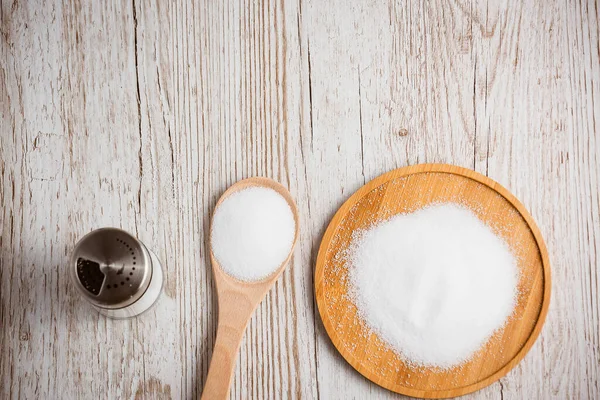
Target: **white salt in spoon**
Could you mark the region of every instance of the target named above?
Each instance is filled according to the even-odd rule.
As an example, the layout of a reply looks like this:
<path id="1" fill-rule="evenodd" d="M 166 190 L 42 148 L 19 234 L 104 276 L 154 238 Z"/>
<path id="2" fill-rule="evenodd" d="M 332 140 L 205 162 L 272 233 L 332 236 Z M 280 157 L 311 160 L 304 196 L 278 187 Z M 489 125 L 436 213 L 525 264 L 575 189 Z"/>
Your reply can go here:
<path id="1" fill-rule="evenodd" d="M 236 364 L 237 354 L 247 325 L 254 311 L 287 265 L 290 259 L 298 237 L 299 223 L 296 205 L 287 189 L 277 182 L 270 179 L 253 177 L 238 182 L 226 190 L 217 202 L 211 223 L 211 235 L 212 233 L 212 224 L 217 209 L 227 197 L 242 190 L 254 187 L 268 188 L 273 190 L 283 197 L 288 204 L 292 212 L 295 224 L 294 238 L 287 257 L 275 271 L 267 277 L 261 280 L 248 282 L 239 280 L 225 273 L 213 253 L 212 244 L 210 254 L 217 291 L 219 312 L 217 333 L 217 337 L 205 386 L 202 395 L 202 400 L 227 399 Z"/>

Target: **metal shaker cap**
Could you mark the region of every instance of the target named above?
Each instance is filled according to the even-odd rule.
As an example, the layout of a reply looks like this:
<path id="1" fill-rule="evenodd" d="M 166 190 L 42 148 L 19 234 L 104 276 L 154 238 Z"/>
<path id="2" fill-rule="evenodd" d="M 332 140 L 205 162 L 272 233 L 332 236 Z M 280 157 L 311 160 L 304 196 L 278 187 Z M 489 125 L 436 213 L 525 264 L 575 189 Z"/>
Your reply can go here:
<path id="1" fill-rule="evenodd" d="M 137 301 L 146 291 L 152 278 L 152 261 L 149 253 L 145 246 L 138 240 L 125 231 L 115 228 L 103 228 L 94 231 L 83 237 L 76 245 L 71 257 L 70 264 L 71 275 L 78 289 L 92 304 L 102 308 L 114 309 L 126 307 Z"/>

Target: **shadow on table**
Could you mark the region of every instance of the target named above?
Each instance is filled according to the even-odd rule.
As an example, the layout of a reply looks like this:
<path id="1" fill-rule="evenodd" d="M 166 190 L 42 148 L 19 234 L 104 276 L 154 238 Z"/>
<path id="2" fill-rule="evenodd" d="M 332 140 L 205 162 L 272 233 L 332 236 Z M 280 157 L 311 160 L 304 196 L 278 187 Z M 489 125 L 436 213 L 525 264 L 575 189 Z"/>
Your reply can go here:
<path id="1" fill-rule="evenodd" d="M 57 341 L 61 335 L 67 335 L 75 330 L 75 322 L 81 318 L 88 318 L 90 313 L 96 313 L 93 309 L 82 303 L 81 298 L 71 283 L 68 274 L 68 263 L 66 259 L 58 265 L 50 265 L 37 261 L 45 258 L 41 251 L 37 255 L 30 251 L 25 257 L 33 262 L 25 264 L 10 264 L 3 259 L 0 260 L 0 325 L 9 345 L 8 352 L 25 350 L 29 347 L 33 347 L 33 343 L 47 343 Z M 38 352 L 43 349 L 31 349 Z"/>

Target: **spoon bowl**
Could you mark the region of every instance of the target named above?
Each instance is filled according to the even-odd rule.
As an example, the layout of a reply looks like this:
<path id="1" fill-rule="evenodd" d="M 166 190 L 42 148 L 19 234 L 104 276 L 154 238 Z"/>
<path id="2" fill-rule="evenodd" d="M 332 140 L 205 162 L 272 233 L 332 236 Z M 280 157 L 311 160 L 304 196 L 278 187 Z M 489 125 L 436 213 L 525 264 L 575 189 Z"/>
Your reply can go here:
<path id="1" fill-rule="evenodd" d="M 229 196 L 240 191 L 253 187 L 269 188 L 275 191 L 286 200 L 292 212 L 295 224 L 294 238 L 287 257 L 275 271 L 265 278 L 257 281 L 242 281 L 226 273 L 221 267 L 213 252 L 211 243 L 210 258 L 218 296 L 218 318 L 217 337 L 214 348 L 209 371 L 202 395 L 202 399 L 228 399 L 229 389 L 234 373 L 238 350 L 246 327 L 254 311 L 281 274 L 289 262 L 299 235 L 299 220 L 296 204 L 287 189 L 277 182 L 271 179 L 259 177 L 252 177 L 238 182 L 227 189 L 217 202 L 211 221 L 211 238 L 214 218 L 217 209 Z"/>

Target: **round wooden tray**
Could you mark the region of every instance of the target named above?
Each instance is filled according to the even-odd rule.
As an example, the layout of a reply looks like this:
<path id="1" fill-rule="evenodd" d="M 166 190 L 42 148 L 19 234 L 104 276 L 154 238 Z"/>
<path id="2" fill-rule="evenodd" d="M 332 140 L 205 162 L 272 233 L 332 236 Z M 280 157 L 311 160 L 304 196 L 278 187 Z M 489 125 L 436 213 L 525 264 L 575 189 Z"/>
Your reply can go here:
<path id="1" fill-rule="evenodd" d="M 395 170 L 375 178 L 355 192 L 338 210 L 324 234 L 317 259 L 315 277 L 315 292 L 318 308 L 327 333 L 342 356 L 365 377 L 389 390 L 410 396 L 426 398 L 448 398 L 473 392 L 491 384 L 505 375 L 522 359 L 538 337 L 547 313 L 550 298 L 551 280 L 547 251 L 540 232 L 532 218 L 521 203 L 507 190 L 492 180 L 471 170 L 445 164 L 423 164 Z M 470 209 L 510 246 L 517 259 L 520 272 L 516 309 L 503 330 L 493 336 L 469 362 L 449 370 L 409 366 L 375 334 L 369 331 L 357 314 L 357 309 L 347 296 L 348 284 L 344 255 L 354 231 L 387 219 L 396 214 L 413 212 L 432 203 L 458 202 Z"/>

